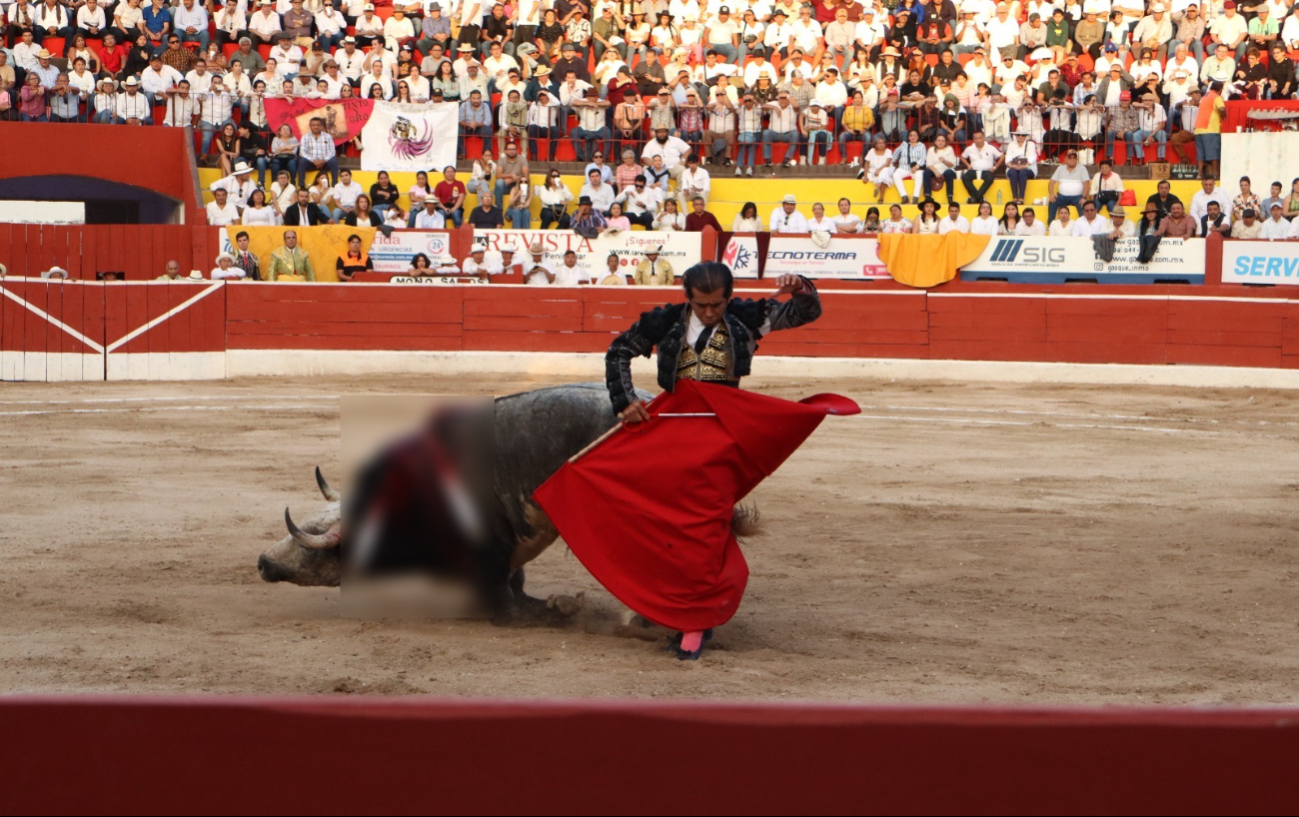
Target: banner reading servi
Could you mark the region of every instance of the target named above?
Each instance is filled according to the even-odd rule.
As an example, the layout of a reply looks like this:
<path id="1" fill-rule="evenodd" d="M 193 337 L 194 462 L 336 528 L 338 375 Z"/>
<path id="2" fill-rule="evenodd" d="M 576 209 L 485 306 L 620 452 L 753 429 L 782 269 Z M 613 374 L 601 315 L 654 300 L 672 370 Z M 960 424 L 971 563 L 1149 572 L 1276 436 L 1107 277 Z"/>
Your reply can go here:
<path id="1" fill-rule="evenodd" d="M 567 250 L 576 252 L 578 266 L 589 279 L 598 280 L 606 275 L 608 255 L 618 255 L 621 272 L 629 276 L 650 249 L 658 249 L 662 260 L 669 263 L 678 277 L 702 258 L 702 235 L 695 232 L 623 231 L 588 239 L 568 231 L 514 230 L 474 230 L 475 242 L 485 243 L 488 251 L 498 251 L 503 248 L 514 248 L 518 261 L 526 260 L 532 243 L 540 243 L 545 250 L 544 259 L 555 267 L 561 265 Z"/>
<path id="2" fill-rule="evenodd" d="M 1223 241 L 1222 283 L 1259 284 L 1299 285 L 1299 243 L 1284 241 L 1250 240 Z"/>
<path id="3" fill-rule="evenodd" d="M 1118 240 L 1112 261 L 1106 262 L 1098 258 L 1092 239 L 1082 237 L 1017 237 L 1001 236 L 992 240 L 976 260 L 961 269 L 961 280 L 993 279 L 1027 283 L 1064 283 L 1070 281 L 1093 281 L 1106 284 L 1150 284 L 1164 282 L 1204 283 L 1205 239 L 1163 239 L 1150 264 L 1139 263 L 1140 241 L 1135 238 Z"/>

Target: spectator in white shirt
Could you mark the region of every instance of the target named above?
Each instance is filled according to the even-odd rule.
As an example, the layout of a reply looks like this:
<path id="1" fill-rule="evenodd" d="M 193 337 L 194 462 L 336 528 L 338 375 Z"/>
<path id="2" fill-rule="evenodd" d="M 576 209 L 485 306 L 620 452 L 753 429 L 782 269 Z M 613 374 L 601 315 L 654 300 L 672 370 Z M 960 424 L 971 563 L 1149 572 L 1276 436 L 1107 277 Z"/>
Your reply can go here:
<path id="1" fill-rule="evenodd" d="M 671 179 L 678 180 L 685 169 L 683 162 L 684 157 L 691 152 L 691 146 L 679 137 L 671 136 L 667 128 L 661 127 L 656 130 L 654 139 L 649 140 L 642 152 L 642 160 L 647 163 L 651 162 L 654 156 L 662 156 L 664 166 L 668 169 Z"/>
<path id="2" fill-rule="evenodd" d="M 952 202 L 949 206 L 949 214 L 939 221 L 938 230 L 939 235 L 944 235 L 950 232 L 955 231 L 965 233 L 969 233 L 971 228 L 970 222 L 961 214 L 961 205 Z"/>
<path id="3" fill-rule="evenodd" d="M 998 221 L 992 214 L 992 205 L 985 201 L 980 201 L 978 208 L 978 215 L 970 221 L 969 232 L 975 235 L 997 236 L 1000 231 L 1000 225 Z"/>
<path id="4" fill-rule="evenodd" d="M 1192 198 L 1188 214 L 1197 225 L 1202 217 L 1207 215 L 1209 202 L 1214 201 L 1218 202 L 1223 212 L 1230 213 L 1232 208 L 1231 198 L 1225 190 L 1216 188 L 1216 178 L 1211 175 L 1206 175 L 1202 180 L 1202 190 L 1196 192 Z"/>
<path id="5" fill-rule="evenodd" d="M 1082 205 L 1083 217 L 1073 223 L 1072 235 L 1076 237 L 1087 237 L 1102 236 L 1108 234 L 1112 229 L 1110 222 L 1099 215 L 1096 202 L 1089 200 Z"/>
<path id="6" fill-rule="evenodd" d="M 969 196 L 967 203 L 981 203 L 993 183 L 993 174 L 1002 161 L 1002 153 L 994 146 L 988 143 L 983 132 L 976 131 L 973 135 L 973 143 L 967 146 L 960 157 L 965 169 L 961 176 L 963 184 Z"/>
<path id="7" fill-rule="evenodd" d="M 344 169 L 339 172 L 339 182 L 330 189 L 329 198 L 333 205 L 332 216 L 335 222 L 341 222 L 347 215 L 355 210 L 357 198 L 364 194 L 364 189 L 360 184 L 353 181 L 351 171 Z"/>
<path id="8" fill-rule="evenodd" d="M 838 227 L 834 220 L 826 218 L 824 205 L 818 202 L 814 204 L 812 208 L 813 216 L 808 222 L 808 232 L 824 232 L 833 234 L 838 232 Z"/>
<path id="9" fill-rule="evenodd" d="M 1034 208 L 1028 207 L 1024 209 L 1020 222 L 1016 225 L 1014 235 L 1022 237 L 1040 237 L 1046 235 L 1046 227 L 1045 223 L 1037 219 Z M 1063 211 L 1067 216 L 1068 211 L 1066 207 Z"/>
<path id="10" fill-rule="evenodd" d="M 424 209 L 415 216 L 413 228 L 422 230 L 439 229 L 444 229 L 446 225 L 445 214 L 437 208 L 438 200 L 432 195 L 423 200 Z"/>
<path id="11" fill-rule="evenodd" d="M 1067 207 L 1063 207 L 1057 210 L 1057 218 L 1052 221 L 1048 229 L 1048 236 L 1053 237 L 1069 237 L 1073 235 L 1074 221 L 1071 216 L 1071 209 Z"/>
<path id="12" fill-rule="evenodd" d="M 1106 232 L 1100 233 L 1115 241 L 1123 239 L 1135 237 L 1136 233 L 1135 225 L 1126 219 L 1126 210 L 1121 206 L 1116 205 L 1110 212 L 1110 223 Z"/>
<path id="13" fill-rule="evenodd" d="M 607 215 L 615 199 L 615 193 L 613 185 L 604 181 L 602 173 L 599 169 L 592 169 L 588 174 L 588 181 L 581 189 L 579 195 L 590 197 L 592 208 L 603 215 Z"/>
<path id="14" fill-rule="evenodd" d="M 838 199 L 838 213 L 832 219 L 839 233 L 857 233 L 861 231 L 862 225 L 862 219 L 851 212 L 851 202 L 847 197 Z"/>
<path id="15" fill-rule="evenodd" d="M 544 247 L 539 243 L 531 245 L 529 258 L 523 262 L 522 267 L 525 284 L 535 286 L 549 286 L 555 282 L 556 276 L 553 266 L 544 259 Z"/>
<path id="16" fill-rule="evenodd" d="M 1258 238 L 1268 240 L 1289 239 L 1293 234 L 1293 223 L 1286 220 L 1283 216 L 1283 208 L 1275 202 L 1270 209 L 1270 218 L 1263 222 L 1259 231 Z"/>
<path id="17" fill-rule="evenodd" d="M 271 0 L 261 0 L 259 10 L 250 17 L 248 24 L 249 36 L 255 47 L 271 44 L 282 29 L 280 17 L 275 11 Z"/>
<path id="18" fill-rule="evenodd" d="M 239 160 L 234 165 L 232 174 L 212 183 L 209 188 L 210 192 L 225 191 L 228 195 L 230 203 L 242 212 L 253 192 L 260 188 L 252 177 L 252 169 L 246 162 Z"/>
<path id="19" fill-rule="evenodd" d="M 292 39 L 287 33 L 279 33 L 276 37 L 278 43 L 271 49 L 270 58 L 275 58 L 278 74 L 285 79 L 294 79 L 300 72 L 304 54 L 301 48 L 293 44 Z"/>
<path id="20" fill-rule="evenodd" d="M 182 5 L 172 9 L 174 29 L 179 35 L 182 42 L 200 42 L 202 51 L 206 51 L 209 40 L 209 16 L 206 8 L 194 0 L 183 0 Z"/>
<path id="21" fill-rule="evenodd" d="M 234 259 L 230 254 L 222 252 L 217 259 L 217 266 L 211 270 L 210 275 L 211 280 L 239 280 L 246 277 L 246 271 L 234 266 Z"/>
<path id="22" fill-rule="evenodd" d="M 791 194 L 784 197 L 781 204 L 774 209 L 768 222 L 771 233 L 806 233 L 810 231 L 807 218 L 797 211 L 797 201 L 795 196 Z"/>
<path id="23" fill-rule="evenodd" d="M 223 189 L 219 189 L 214 192 L 215 201 L 206 205 L 207 218 L 209 226 L 222 227 L 239 222 L 240 216 L 238 209 L 234 204 L 228 201 L 228 193 Z"/>
<path id="24" fill-rule="evenodd" d="M 139 78 L 140 88 L 149 99 L 151 105 L 164 105 L 166 91 L 178 84 L 184 77 L 174 68 L 163 64 L 160 53 L 151 56 L 149 68 L 142 71 Z"/>
<path id="25" fill-rule="evenodd" d="M 124 84 L 124 92 L 117 97 L 115 121 L 119 124 L 138 125 L 150 124 L 152 120 L 152 107 L 147 95 L 139 92 L 139 81 L 134 77 L 129 77 Z"/>
<path id="26" fill-rule="evenodd" d="M 107 19 L 104 9 L 98 6 L 98 0 L 86 0 L 85 4 L 76 12 L 77 30 L 88 38 L 101 38 L 107 27 Z M 11 9 L 12 4 L 5 4 Z"/>
<path id="27" fill-rule="evenodd" d="M 707 203 L 711 188 L 711 181 L 709 172 L 700 166 L 699 154 L 691 153 L 687 160 L 687 168 L 681 175 L 678 181 L 681 198 L 693 201 L 696 197 L 701 198 Z"/>
<path id="28" fill-rule="evenodd" d="M 348 24 L 343 14 L 334 7 L 334 0 L 324 0 L 321 10 L 315 14 L 314 18 L 317 34 L 317 41 L 321 42 L 327 52 L 332 52 L 343 42 Z"/>

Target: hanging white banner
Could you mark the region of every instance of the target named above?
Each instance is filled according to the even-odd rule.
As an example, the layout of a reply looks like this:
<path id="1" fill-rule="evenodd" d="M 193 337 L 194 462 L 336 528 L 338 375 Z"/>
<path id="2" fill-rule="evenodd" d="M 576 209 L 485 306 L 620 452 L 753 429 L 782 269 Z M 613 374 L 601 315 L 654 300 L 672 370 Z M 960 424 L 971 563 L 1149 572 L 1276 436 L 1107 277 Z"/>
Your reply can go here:
<path id="1" fill-rule="evenodd" d="M 362 171 L 437 171 L 456 162 L 458 122 L 458 106 L 454 103 L 405 104 L 388 102 L 376 102 L 369 118 L 361 132 L 363 148 L 361 155 Z"/>

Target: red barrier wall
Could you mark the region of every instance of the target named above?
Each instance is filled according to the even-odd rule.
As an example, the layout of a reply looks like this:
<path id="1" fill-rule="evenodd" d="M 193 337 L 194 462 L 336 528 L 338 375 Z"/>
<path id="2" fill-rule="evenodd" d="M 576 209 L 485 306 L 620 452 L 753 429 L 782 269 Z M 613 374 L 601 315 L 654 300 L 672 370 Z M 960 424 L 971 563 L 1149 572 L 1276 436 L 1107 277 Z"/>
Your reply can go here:
<path id="1" fill-rule="evenodd" d="M 72 364 L 31 361 L 31 355 L 66 354 L 69 334 L 56 321 L 83 332 L 77 320 L 93 321 L 86 334 L 108 350 L 108 377 L 183 376 L 186 367 L 157 368 L 159 353 L 178 361 L 187 353 L 232 350 L 601 352 L 645 310 L 682 298 L 678 290 L 616 287 L 550 288 L 498 285 L 484 286 L 272 284 L 186 285 L 152 282 L 99 284 L 10 278 L 0 284 L 5 303 L 0 311 L 0 379 L 66 379 L 66 375 L 26 378 L 15 366 L 15 352 L 33 372 L 61 372 Z M 890 281 L 849 287 L 823 280 L 824 317 L 809 326 L 763 339 L 763 353 L 807 357 L 850 357 L 1142 364 L 1175 364 L 1299 368 L 1299 292 L 1289 287 L 1026 285 L 952 282 L 932 292 L 909 289 Z M 112 354 L 153 356 L 148 369 L 112 367 Z M 736 290 L 739 297 L 764 297 L 773 291 L 766 282 L 746 281 Z M 121 339 L 163 316 L 167 326 L 125 341 Z M 210 287 L 216 287 L 202 303 L 186 301 Z M 211 359 L 196 370 L 216 377 Z"/>
<path id="2" fill-rule="evenodd" d="M 1299 365 L 1299 303 L 1287 292 L 1236 287 L 1141 287 L 1139 296 L 1132 287 L 1052 287 L 952 283 L 933 293 L 887 284 L 876 289 L 840 290 L 823 281 L 824 317 L 805 328 L 772 335 L 761 343 L 765 353 L 820 357 L 875 357 L 1106 363 L 1187 364 L 1275 367 Z M 602 352 L 616 333 L 625 330 L 645 309 L 680 299 L 677 291 L 610 288 L 553 289 L 529 287 L 330 287 L 294 285 L 227 287 L 229 349 L 473 350 L 485 351 Z M 738 291 L 742 297 L 770 294 L 767 287 Z"/>
<path id="3" fill-rule="evenodd" d="M 193 131 L 189 128 L 88 125 L 69 126 L 65 124 L 0 122 L 0 145 L 4 145 L 10 161 L 0 161 L 0 179 L 58 175 L 90 177 L 152 190 L 184 203 L 187 223 L 193 225 L 206 225 L 206 215 L 197 185 L 197 173 L 191 145 Z M 28 146 L 16 162 L 11 146 Z"/>
<path id="4" fill-rule="evenodd" d="M 198 379 L 223 377 L 226 333 L 225 285 L 218 282 L 158 282 L 108 283 L 33 279 L 0 281 L 0 380 L 48 381 L 142 379 Z"/>
<path id="5" fill-rule="evenodd" d="M 1292 710 L 992 710 L 603 702 L 502 703 L 323 698 L 274 700 L 173 698 L 0 700 L 0 764 L 7 784 L 0 787 L 0 812 L 46 814 L 97 812 L 189 814 L 234 813 L 434 813 L 438 814 L 809 813 L 1292 813 L 1299 805 L 1299 719 Z"/>
<path id="6" fill-rule="evenodd" d="M 128 280 L 152 280 L 163 274 L 168 260 L 178 261 L 184 274 L 196 268 L 206 276 L 215 265 L 215 259 L 220 250 L 220 232 L 214 228 L 173 225 L 78 225 L 60 226 L 46 225 L 0 224 L 0 260 L 8 269 L 8 275 L 36 277 L 56 265 L 68 270 L 71 279 L 95 280 L 96 271 L 124 271 Z"/>

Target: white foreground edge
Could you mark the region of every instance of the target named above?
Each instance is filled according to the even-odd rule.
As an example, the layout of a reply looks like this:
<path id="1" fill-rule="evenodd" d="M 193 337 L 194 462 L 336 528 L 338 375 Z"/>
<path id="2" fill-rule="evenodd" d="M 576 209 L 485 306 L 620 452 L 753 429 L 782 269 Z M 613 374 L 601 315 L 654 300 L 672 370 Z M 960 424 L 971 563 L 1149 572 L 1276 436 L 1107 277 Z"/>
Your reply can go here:
<path id="1" fill-rule="evenodd" d="M 1229 388 L 1299 389 L 1299 370 L 1263 368 L 1172 365 L 1088 364 L 1066 363 L 760 356 L 755 362 L 757 382 L 764 378 L 823 379 L 864 378 L 928 380 Z M 368 375 L 372 374 L 509 375 L 601 381 L 604 377 L 604 355 L 583 353 L 238 350 L 226 351 L 226 377 Z M 653 382 L 657 370 L 652 359 L 636 359 L 632 367 L 638 377 Z"/>

